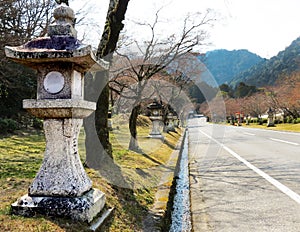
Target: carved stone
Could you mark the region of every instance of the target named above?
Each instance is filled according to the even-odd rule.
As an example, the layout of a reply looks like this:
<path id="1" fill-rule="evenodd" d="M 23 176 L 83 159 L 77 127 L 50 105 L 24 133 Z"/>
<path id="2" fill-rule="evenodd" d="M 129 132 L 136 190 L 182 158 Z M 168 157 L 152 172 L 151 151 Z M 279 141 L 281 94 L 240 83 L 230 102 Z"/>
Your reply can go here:
<path id="1" fill-rule="evenodd" d="M 5 48 L 6 56 L 17 62 L 36 69 L 38 74 L 37 83 L 37 99 L 27 99 L 23 101 L 23 108 L 27 109 L 30 113 L 44 120 L 44 127 L 46 142 L 46 148 L 42 165 L 34 180 L 28 189 L 28 193 L 12 205 L 12 212 L 19 215 L 31 216 L 37 213 L 61 217 L 69 217 L 75 220 L 86 221 L 90 222 L 102 209 L 105 203 L 105 196 L 100 190 L 92 189 L 92 182 L 85 172 L 78 153 L 78 136 L 84 118 L 91 114 L 96 108 L 96 103 L 83 100 L 84 72 L 88 71 L 103 70 L 108 68 L 108 64 L 103 61 L 97 61 L 90 46 L 84 45 L 76 39 L 76 32 L 74 28 L 74 22 L 75 18 L 73 10 L 65 5 L 60 5 L 54 12 L 55 23 L 48 28 L 48 37 L 37 38 L 21 46 Z"/>

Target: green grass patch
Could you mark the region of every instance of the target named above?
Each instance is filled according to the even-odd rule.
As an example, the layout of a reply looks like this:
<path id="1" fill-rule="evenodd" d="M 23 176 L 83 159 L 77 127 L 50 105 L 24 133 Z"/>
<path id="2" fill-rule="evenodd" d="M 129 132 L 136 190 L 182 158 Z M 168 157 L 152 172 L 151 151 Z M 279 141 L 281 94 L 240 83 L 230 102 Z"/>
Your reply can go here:
<path id="1" fill-rule="evenodd" d="M 19 136 L 15 135 L 10 137 L 1 139 L 0 142 L 0 179 L 12 177 L 15 178 L 34 178 L 35 175 L 39 168 L 43 158 L 43 152 L 45 147 L 45 143 L 44 136 L 39 133 L 29 135 L 25 136 Z"/>
<path id="2" fill-rule="evenodd" d="M 296 132 L 300 132 L 300 124 L 291 124 L 289 123 L 275 124 L 275 127 L 267 127 L 267 125 L 266 124 L 260 125 L 254 124 L 256 123 L 250 123 L 252 124 L 248 125 L 243 124 L 243 126 L 251 128 L 255 128 L 271 130 L 285 131 Z"/>

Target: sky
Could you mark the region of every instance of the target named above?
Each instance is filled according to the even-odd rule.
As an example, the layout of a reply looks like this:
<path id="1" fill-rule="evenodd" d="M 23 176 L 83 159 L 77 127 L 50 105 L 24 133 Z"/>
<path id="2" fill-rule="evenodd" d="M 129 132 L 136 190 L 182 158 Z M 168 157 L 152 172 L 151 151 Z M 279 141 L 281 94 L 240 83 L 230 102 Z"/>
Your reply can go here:
<path id="1" fill-rule="evenodd" d="M 225 49 L 229 50 L 240 49 L 246 49 L 259 55 L 264 58 L 269 58 L 276 55 L 280 51 L 284 50 L 294 40 L 300 36 L 299 24 L 300 20 L 300 0 L 154 0 L 150 1 L 142 0 L 130 0 L 126 14 L 125 27 L 126 34 L 131 34 L 141 39 L 146 35 L 145 28 L 138 27 L 132 22 L 136 21 L 146 23 L 152 23 L 156 12 L 160 9 L 161 33 L 165 34 L 178 32 L 183 19 L 189 14 L 193 14 L 197 12 L 205 13 L 207 9 L 211 9 L 211 17 L 215 19 L 213 26 L 206 29 L 209 35 L 206 42 L 211 45 L 200 47 L 198 52 L 204 52 L 216 49 Z M 87 1 L 77 0 L 72 0 L 69 5 L 77 12 L 88 12 L 85 17 L 87 25 L 77 28 L 81 37 L 83 30 L 85 34 L 86 42 L 91 43 L 94 47 L 98 44 L 103 28 L 107 11 L 109 0 L 91 0 Z"/>

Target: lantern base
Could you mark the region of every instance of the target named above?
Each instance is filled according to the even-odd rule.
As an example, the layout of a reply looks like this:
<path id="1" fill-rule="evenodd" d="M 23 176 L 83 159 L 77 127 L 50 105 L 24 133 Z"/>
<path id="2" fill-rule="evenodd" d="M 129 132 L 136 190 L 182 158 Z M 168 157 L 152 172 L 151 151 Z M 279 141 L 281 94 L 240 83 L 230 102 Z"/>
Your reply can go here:
<path id="1" fill-rule="evenodd" d="M 91 222 L 96 215 L 102 210 L 105 204 L 105 194 L 97 189 L 93 189 L 79 197 L 47 197 L 49 196 L 38 197 L 30 196 L 27 194 L 22 197 L 17 201 L 11 205 L 12 213 L 13 214 L 30 217 L 40 214 L 48 216 L 61 217 L 69 218 L 80 221 L 85 222 Z"/>
<path id="2" fill-rule="evenodd" d="M 164 136 L 160 134 L 150 134 L 146 137 L 149 138 L 162 139 L 164 139 Z"/>

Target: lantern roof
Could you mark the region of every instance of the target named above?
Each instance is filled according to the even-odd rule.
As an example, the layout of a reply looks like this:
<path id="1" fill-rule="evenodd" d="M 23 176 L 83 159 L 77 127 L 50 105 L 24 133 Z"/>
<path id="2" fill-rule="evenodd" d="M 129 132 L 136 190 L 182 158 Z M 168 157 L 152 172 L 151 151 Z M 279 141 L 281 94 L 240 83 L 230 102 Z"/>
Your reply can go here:
<path id="1" fill-rule="evenodd" d="M 32 40 L 23 45 L 15 47 L 6 46 L 5 49 L 6 56 L 18 63 L 21 63 L 32 68 L 37 69 L 41 64 L 57 62 L 66 62 L 73 63 L 75 68 L 82 72 L 90 70 L 91 71 L 95 71 L 108 69 L 109 63 L 103 60 L 97 60 L 90 45 L 83 45 L 77 38 L 77 33 L 74 28 L 75 22 L 75 18 L 73 10 L 69 7 L 65 5 L 62 5 L 55 9 L 53 14 L 55 19 L 54 24 L 51 24 L 48 28 L 48 35 L 45 37 L 40 37 Z"/>
<path id="2" fill-rule="evenodd" d="M 150 103 L 147 107 L 149 109 L 162 109 L 163 107 L 163 105 L 158 102 L 157 99 L 154 99 L 154 102 Z"/>

